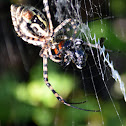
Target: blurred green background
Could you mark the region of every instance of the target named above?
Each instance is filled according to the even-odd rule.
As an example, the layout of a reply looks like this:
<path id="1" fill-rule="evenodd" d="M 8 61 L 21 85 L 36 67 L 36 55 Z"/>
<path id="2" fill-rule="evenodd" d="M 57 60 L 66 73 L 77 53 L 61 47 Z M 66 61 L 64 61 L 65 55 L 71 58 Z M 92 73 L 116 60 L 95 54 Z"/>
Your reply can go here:
<path id="1" fill-rule="evenodd" d="M 40 6 L 41 1 L 37 0 L 27 1 L 19 0 L 21 1 L 13 0 L 10 1 L 6 0 L 0 0 L 0 37 L 1 35 L 0 44 L 0 107 L 0 126 L 99 126 L 103 125 L 103 121 L 105 126 L 119 126 L 123 125 L 126 126 L 126 104 L 120 91 L 119 84 L 112 82 L 114 84 L 108 85 L 110 92 L 116 106 L 117 110 L 115 110 L 113 105 L 103 84 L 96 84 L 96 86 L 101 85 L 100 90 L 98 87 L 97 94 L 98 92 L 102 112 L 89 112 L 77 110 L 66 106 L 59 102 L 46 86 L 43 81 L 42 64 L 42 60 L 38 55 L 41 48 L 29 45 L 19 38 L 17 37 L 12 25 L 10 11 L 10 5 L 13 3 L 18 3 L 23 4 Z M 92 36 L 96 33 L 96 38 L 106 37 L 104 43 L 107 49 L 112 50 L 110 54 L 111 60 L 113 60 L 114 66 L 119 72 L 126 85 L 126 17 L 125 8 L 126 10 L 126 4 L 125 0 L 109 0 L 111 1 L 101 0 L 102 1 L 93 0 L 91 5 L 101 6 L 99 12 L 104 17 L 108 17 L 115 16 L 113 18 L 98 20 L 99 16 L 94 17 L 89 19 L 89 28 L 90 26 Z M 99 108 L 95 94 L 90 88 L 88 81 L 83 80 L 81 73 L 76 68 L 72 67 L 72 65 L 65 68 L 49 60 L 49 80 L 52 85 L 61 96 L 68 101 L 72 102 L 87 101 L 85 104 L 78 105 L 79 107 L 87 109 L 98 110 Z M 85 76 L 86 67 L 82 73 Z M 111 77 L 106 83 L 110 84 Z M 117 111 L 120 115 L 120 120 L 117 114 Z M 84 91 L 84 84 L 86 85 L 86 89 Z M 87 9 L 91 7 L 87 4 Z M 91 80 L 91 77 L 86 80 Z M 84 13 L 82 8 L 82 15 Z M 85 21 L 85 15 L 83 19 Z M 51 4 L 51 1 L 48 2 Z"/>

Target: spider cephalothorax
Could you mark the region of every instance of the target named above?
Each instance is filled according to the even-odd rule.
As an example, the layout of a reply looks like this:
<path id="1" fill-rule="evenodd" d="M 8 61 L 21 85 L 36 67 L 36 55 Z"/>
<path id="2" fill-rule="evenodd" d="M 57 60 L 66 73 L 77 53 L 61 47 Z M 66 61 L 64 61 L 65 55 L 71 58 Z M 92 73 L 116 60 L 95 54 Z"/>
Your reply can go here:
<path id="1" fill-rule="evenodd" d="M 59 25 L 54 29 L 53 26 L 50 13 L 49 11 L 48 0 L 43 0 L 43 2 L 46 14 L 46 18 L 40 11 L 33 7 L 25 6 L 11 5 L 11 14 L 13 23 L 15 30 L 20 37 L 25 41 L 36 46 L 40 46 L 42 48 L 40 52 L 40 56 L 43 57 L 43 74 L 44 80 L 46 84 L 56 97 L 59 101 L 63 102 L 65 105 L 78 109 L 88 111 L 97 111 L 95 110 L 88 110 L 80 108 L 73 106 L 69 103 L 68 103 L 56 92 L 48 81 L 48 77 L 47 60 L 49 58 L 55 62 L 64 62 L 67 66 L 72 60 L 73 62 L 78 67 L 76 68 L 82 69 L 82 68 L 85 64 L 87 55 L 86 54 L 82 47 L 82 41 L 78 39 L 73 39 L 71 34 L 71 38 L 66 35 L 62 34 L 62 30 L 65 31 L 70 31 L 69 27 L 67 30 L 63 30 L 66 25 L 69 24 L 72 26 L 75 35 L 77 33 L 77 29 L 76 24 L 72 19 L 66 19 Z M 59 33 L 58 35 L 59 31 L 61 31 L 60 34 Z"/>

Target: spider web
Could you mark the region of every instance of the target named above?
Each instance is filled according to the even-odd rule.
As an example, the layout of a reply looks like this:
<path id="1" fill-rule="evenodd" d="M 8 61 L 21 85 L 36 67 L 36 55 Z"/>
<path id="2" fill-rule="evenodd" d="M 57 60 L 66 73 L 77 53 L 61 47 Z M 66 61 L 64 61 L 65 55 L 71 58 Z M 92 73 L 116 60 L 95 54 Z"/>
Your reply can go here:
<path id="1" fill-rule="evenodd" d="M 0 47 L 1 63 L 0 61 L 1 72 L 7 70 L 15 72 L 16 76 L 21 75 L 20 80 L 18 77 L 14 80 L 13 74 L 1 79 L 0 88 L 0 102 L 1 100 L 0 109 L 2 116 L 0 115 L 0 125 L 27 125 L 42 125 L 47 126 L 51 125 L 58 126 L 79 126 L 83 125 L 96 126 L 100 126 L 104 125 L 107 126 L 112 125 L 119 126 L 126 125 L 125 122 L 125 102 L 126 97 L 125 92 L 124 84 L 121 78 L 123 78 L 122 73 L 124 76 L 124 81 L 125 79 L 126 68 L 125 61 L 125 54 L 119 53 L 119 51 L 125 51 L 118 46 L 114 48 L 113 47 L 116 43 L 112 43 L 120 39 L 114 39 L 114 41 L 111 37 L 115 33 L 115 38 L 119 36 L 118 32 L 111 34 L 110 36 L 103 33 L 109 32 L 113 32 L 113 28 L 112 25 L 115 20 L 121 18 L 115 18 L 112 14 L 111 8 L 112 4 L 110 0 L 49 0 L 49 7 L 54 27 L 58 26 L 59 24 L 67 18 L 69 18 L 78 20 L 79 27 L 77 35 L 71 34 L 74 39 L 78 38 L 84 40 L 84 45 L 83 47 L 88 55 L 86 63 L 82 70 L 76 68 L 75 64 L 73 63 L 65 67 L 60 65 L 56 63 L 49 62 L 49 80 L 52 85 L 61 96 L 63 90 L 63 98 L 67 101 L 72 103 L 86 101 L 84 104 L 76 104 L 76 106 L 82 108 L 90 110 L 100 110 L 100 112 L 88 112 L 75 109 L 66 106 L 60 103 L 47 88 L 42 80 L 43 80 L 42 75 L 41 64 L 37 65 L 36 69 L 29 75 L 31 67 L 40 58 L 38 55 L 40 48 L 35 47 L 27 44 L 18 37 L 13 29 L 10 14 L 7 18 L 3 17 L 10 13 L 9 9 L 7 10 L 7 14 L 3 14 L 0 19 L 1 31 L 1 49 Z M 32 6 L 30 5 L 34 6 L 44 12 L 43 1 L 41 0 L 19 0 L 18 4 Z M 123 37 L 126 33 L 121 29 L 117 29 Z M 67 77 L 67 81 L 72 84 L 66 86 L 67 82 L 63 80 Z M 50 76 L 55 77 L 55 81 L 51 81 Z M 17 4 L 18 1 L 11 0 L 11 2 Z M 4 114 L 4 124 L 2 122 L 2 117 Z M 108 27 L 108 22 L 111 24 L 107 30 L 106 27 Z M 71 93 L 67 94 L 68 92 L 72 89 Z M 72 79 L 68 78 L 71 74 Z M 121 25 L 116 22 L 115 25 Z M 54 72 L 52 75 L 50 69 Z M 58 68 L 58 72 L 54 71 Z M 120 38 L 125 40 L 125 37 Z M 56 81 L 58 84 L 55 86 Z M 34 77 L 34 80 L 30 79 Z M 116 80 L 119 83 L 115 83 Z M 61 92 L 58 90 L 61 89 Z M 62 81 L 64 82 L 62 85 Z M 32 92 L 31 94 L 28 92 Z M 113 27 L 116 28 L 117 26 Z"/>
<path id="2" fill-rule="evenodd" d="M 119 82 L 120 89 L 124 97 L 125 102 L 126 100 L 126 96 L 124 82 L 122 81 L 120 76 L 117 70 L 114 69 L 113 63 L 110 59 L 109 56 L 110 58 L 109 52 L 112 53 L 111 50 L 107 50 L 100 40 L 101 39 L 96 37 L 95 31 L 93 37 L 92 35 L 89 26 L 91 20 L 95 20 L 99 19 L 101 24 L 103 24 L 103 20 L 106 19 L 112 18 L 114 17 L 108 14 L 111 14 L 109 8 L 110 1 L 100 0 L 94 1 L 90 0 L 86 1 L 86 0 L 81 1 L 75 0 L 76 1 L 64 0 L 65 1 L 59 0 L 54 0 L 54 2 L 56 6 L 56 10 L 55 19 L 60 23 L 65 19 L 70 17 L 70 18 L 74 19 L 79 20 L 80 27 L 79 28 L 79 33 L 78 38 L 82 39 L 87 42 L 89 56 L 86 63 L 86 66 L 81 70 L 80 71 L 73 67 L 74 71 L 74 77 L 78 75 L 75 75 L 76 71 L 78 73 L 80 72 L 79 76 L 80 82 L 83 86 L 82 85 L 83 90 L 85 93 L 84 97 L 85 96 L 87 103 L 86 102 L 84 106 L 88 106 L 90 101 L 88 100 L 90 96 L 95 95 L 95 97 L 97 101 L 98 107 L 101 112 L 101 122 L 98 123 L 98 125 L 106 125 L 104 121 L 104 109 L 102 106 L 101 96 L 107 102 L 106 98 L 104 97 L 108 97 L 107 99 L 110 99 L 113 108 L 115 112 L 114 111 L 113 118 L 116 115 L 118 119 L 119 125 L 123 125 L 123 122 L 121 118 L 117 107 L 114 101 L 111 93 L 110 90 L 111 89 L 113 84 L 114 84 L 114 80 Z M 88 126 L 93 124 L 89 118 L 88 122 Z M 72 122 L 72 126 L 76 124 L 73 118 Z M 73 94 L 73 98 L 75 96 L 74 92 Z M 101 33 L 103 29 L 101 27 Z M 75 82 L 77 82 L 76 79 Z M 107 39 L 109 38 L 104 38 Z"/>

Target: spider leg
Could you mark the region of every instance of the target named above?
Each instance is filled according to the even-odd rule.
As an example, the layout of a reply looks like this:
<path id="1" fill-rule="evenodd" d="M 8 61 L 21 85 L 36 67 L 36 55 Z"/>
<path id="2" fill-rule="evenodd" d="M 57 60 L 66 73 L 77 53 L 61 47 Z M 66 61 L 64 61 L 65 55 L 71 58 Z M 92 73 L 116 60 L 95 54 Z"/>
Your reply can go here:
<path id="1" fill-rule="evenodd" d="M 56 57 L 52 55 L 51 51 L 50 49 L 49 54 L 47 58 L 49 58 L 53 61 L 59 63 L 61 62 L 61 59 L 56 59 Z M 39 56 L 42 57 L 43 57 L 43 53 L 45 49 L 46 48 L 44 48 L 40 50 Z"/>
<path id="2" fill-rule="evenodd" d="M 43 75 L 45 83 L 47 86 L 52 92 L 56 97 L 56 98 L 64 104 L 70 107 L 81 110 L 94 112 L 98 112 L 101 110 L 90 110 L 81 108 L 74 106 L 73 106 L 65 101 L 60 95 L 56 92 L 48 81 L 48 74 L 47 61 L 47 51 L 49 50 L 45 49 L 43 53 Z"/>
<path id="3" fill-rule="evenodd" d="M 49 55 L 49 58 L 53 61 L 59 63 L 61 62 L 61 59 L 56 59 L 55 56 L 51 55 Z"/>
<path id="4" fill-rule="evenodd" d="M 58 100 L 64 103 L 64 99 L 56 92 L 48 81 L 48 74 L 47 61 L 47 50 L 44 50 L 43 55 L 43 75 L 45 83 L 50 90 L 51 90 Z"/>
<path id="5" fill-rule="evenodd" d="M 49 21 L 49 28 L 51 35 L 53 32 L 53 24 L 52 23 L 50 11 L 49 12 L 48 0 L 43 0 L 43 2 L 45 9 L 47 17 Z"/>
<path id="6" fill-rule="evenodd" d="M 69 104 L 82 104 L 86 102 L 87 101 L 82 101 L 84 102 L 72 103 L 69 102 Z"/>
<path id="7" fill-rule="evenodd" d="M 54 37 L 56 33 L 60 30 L 68 23 L 72 20 L 70 19 L 65 19 L 63 22 L 54 29 Z"/>
<path id="8" fill-rule="evenodd" d="M 63 61 L 60 59 L 56 59 L 56 56 L 53 56 L 51 52 L 51 50 L 47 52 L 49 52 L 49 55 L 46 57 L 49 58 L 53 61 L 59 63 Z M 45 47 L 44 47 L 40 50 L 39 55 L 41 57 L 43 57 L 43 53 L 45 49 Z M 57 57 L 58 57 L 58 56 L 57 55 Z"/>
<path id="9" fill-rule="evenodd" d="M 77 32 L 77 27 L 78 25 L 76 20 L 72 20 L 71 23 L 74 33 L 73 32 L 74 36 Z"/>
<path id="10" fill-rule="evenodd" d="M 59 33 L 61 29 L 63 30 L 62 32 L 60 33 L 64 34 L 64 33 L 68 35 L 58 35 L 56 38 L 57 39 L 67 40 L 68 39 L 73 41 L 77 32 L 77 27 L 78 25 L 76 20 L 67 19 L 65 20 L 58 26 L 54 29 L 54 35 L 52 36 L 56 36 L 57 32 Z M 68 27 L 64 29 L 63 29 L 62 29 L 65 25 L 69 23 L 71 25 L 68 25 Z M 72 37 L 68 37 L 71 36 L 72 33 Z"/>

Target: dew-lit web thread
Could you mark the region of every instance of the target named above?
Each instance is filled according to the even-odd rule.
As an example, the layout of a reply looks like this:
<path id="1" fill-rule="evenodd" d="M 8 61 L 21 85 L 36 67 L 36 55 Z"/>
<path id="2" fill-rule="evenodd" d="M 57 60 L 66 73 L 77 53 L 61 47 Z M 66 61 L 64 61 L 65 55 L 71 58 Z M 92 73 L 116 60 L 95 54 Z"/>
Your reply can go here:
<path id="1" fill-rule="evenodd" d="M 81 16 L 80 11 L 81 3 L 78 2 L 78 0 L 75 0 L 75 8 L 73 5 L 73 1 L 71 0 L 70 5 L 74 14 L 75 18 L 80 21 L 81 21 Z M 69 14 L 70 14 L 70 13 L 69 12 Z"/>
<path id="2" fill-rule="evenodd" d="M 66 0 L 64 0 L 64 4 L 63 5 L 63 1 L 58 0 L 54 0 L 54 1 L 56 8 L 56 12 L 55 17 L 60 24 L 64 19 L 62 18 L 65 16 L 62 12 L 62 8 L 61 7 L 65 5 L 67 6 Z"/>
<path id="3" fill-rule="evenodd" d="M 87 45 L 88 45 L 91 51 L 95 64 L 97 67 L 98 68 L 97 64 L 95 60 L 94 55 L 92 48 L 93 47 L 99 50 L 100 51 L 100 55 L 103 55 L 104 64 L 106 62 L 110 68 L 111 70 L 113 79 L 115 79 L 115 81 L 118 81 L 120 85 L 120 88 L 124 96 L 124 100 L 126 101 L 126 95 L 124 83 L 121 79 L 121 78 L 117 70 L 114 69 L 113 62 L 111 61 L 110 63 L 109 56 L 108 52 L 105 56 L 105 46 L 101 47 L 100 44 L 100 43 L 99 39 L 97 43 L 96 38 L 95 34 L 93 39 L 90 34 L 90 30 L 87 25 L 83 24 L 82 25 L 82 26 L 80 30 L 81 31 L 80 36 L 81 38 L 83 35 L 84 33 L 84 35 L 86 38 Z M 94 40 L 95 42 L 95 44 L 94 45 L 90 43 L 90 39 L 91 41 Z M 101 72 L 102 76 L 103 81 L 104 80 L 104 76 L 103 72 Z M 99 65 L 101 69 L 101 64 L 99 64 Z M 99 59 L 100 61 L 100 57 L 98 57 Z M 82 32 L 83 34 L 81 34 Z M 89 33 L 86 33 L 87 32 Z"/>
<path id="4" fill-rule="evenodd" d="M 79 2 L 78 0 L 54 0 L 55 2 L 56 8 L 56 12 L 55 17 L 60 24 L 61 22 L 62 21 L 67 18 L 70 18 L 70 16 L 73 20 L 73 18 L 79 20 L 77 21 L 82 21 L 81 18 L 81 14 L 80 10 L 81 6 L 81 1 Z M 64 7 L 66 12 L 66 13 L 63 12 L 61 8 Z M 75 5 L 73 5 L 73 1 L 74 1 Z M 61 17 L 60 19 L 58 18 Z"/>
<path id="5" fill-rule="evenodd" d="M 124 96 L 124 100 L 126 101 L 126 97 L 124 83 L 121 79 L 121 78 L 117 70 L 114 69 L 113 63 L 112 60 L 110 64 L 109 56 L 108 52 L 105 57 L 105 46 L 102 46 L 104 47 L 100 49 L 100 55 L 103 55 L 104 59 L 103 57 L 104 61 L 105 62 L 106 62 L 110 68 L 112 73 L 112 77 L 116 80 L 114 81 L 119 81 L 120 87 L 121 90 Z M 103 82 L 108 93 L 110 98 L 115 110 L 118 117 L 122 125 L 123 126 L 123 124 L 119 114 L 117 110 L 113 100 L 111 96 L 107 86 L 105 82 L 103 80 Z M 104 75 L 102 78 L 104 79 Z M 101 71 L 102 73 L 102 68 Z M 97 44 L 96 45 L 97 47 Z"/>
<path id="6" fill-rule="evenodd" d="M 67 15 L 71 15 L 71 12 L 69 8 L 71 6 L 69 5 L 67 0 L 54 0 L 54 3 L 56 7 L 56 12 L 54 16 L 56 20 L 60 23 L 64 20 L 68 18 L 69 18 L 71 17 Z M 61 9 L 65 8 L 65 10 L 63 10 Z M 67 14 L 65 13 L 67 10 Z"/>
<path id="7" fill-rule="evenodd" d="M 98 53 L 97 53 L 98 60 L 100 68 L 103 81 L 104 84 L 108 94 L 112 103 L 118 117 L 122 125 L 123 125 L 122 122 L 122 121 L 116 107 L 110 93 L 107 86 L 105 82 L 104 74 L 102 69 L 101 65 L 100 61 L 101 63 L 100 58 L 100 57 Z M 95 38 L 95 43 L 97 47 L 98 44 L 96 44 L 97 43 L 96 40 Z M 98 41 L 100 46 L 100 41 L 98 39 Z M 103 58 L 104 60 L 105 58 L 106 57 Z M 104 61 L 104 63 L 105 63 L 105 59 Z M 98 52 L 98 50 L 96 51 Z M 105 56 L 105 53 L 104 54 Z M 94 85 L 94 84 L 93 83 L 93 85 Z M 105 64 L 104 64 L 104 65 L 105 65 Z"/>
<path id="8" fill-rule="evenodd" d="M 80 29 L 80 33 L 79 37 L 82 38 L 84 37 L 82 36 L 86 37 L 86 43 L 83 43 L 87 45 L 88 45 L 91 52 L 92 56 L 94 60 L 95 65 L 99 71 L 99 69 L 97 63 L 95 59 L 94 53 L 93 52 L 92 47 L 96 48 L 97 47 L 89 42 L 93 40 L 90 33 L 90 29 L 89 28 L 87 23 L 87 25 L 82 23 Z"/>
<path id="9" fill-rule="evenodd" d="M 73 126 L 75 126 L 75 121 L 72 115 L 74 115 L 74 111 L 76 110 L 73 109 L 71 114 L 71 118 L 72 122 L 71 121 L 72 125 Z M 74 81 L 75 83 L 74 84 L 76 84 L 77 80 L 76 82 L 75 76 L 76 78 L 75 72 L 76 74 L 76 70 L 74 66 L 73 65 L 73 69 Z M 75 93 L 74 89 L 77 87 L 75 86 L 77 85 L 74 85 L 75 88 L 73 88 L 72 89 L 72 97 L 76 96 L 77 95 L 73 93 Z M 73 101 L 72 101 L 73 103 L 75 102 Z M 77 100 L 77 102 L 78 102 L 78 101 Z"/>
<path id="10" fill-rule="evenodd" d="M 86 86 L 84 80 L 83 70 L 80 70 L 81 74 L 82 81 L 83 85 L 83 89 L 85 94 L 85 98 L 87 102 L 88 101 L 86 89 Z M 85 104 L 85 106 L 88 106 L 88 104 Z M 87 116 L 88 116 L 88 115 L 87 114 Z"/>
<path id="11" fill-rule="evenodd" d="M 100 55 L 103 55 L 104 59 L 104 62 L 106 62 L 110 68 L 112 73 L 112 77 L 116 80 L 114 81 L 118 81 L 120 85 L 120 90 L 121 88 L 122 94 L 124 95 L 124 99 L 126 103 L 126 95 L 124 83 L 121 79 L 121 78 L 117 70 L 114 69 L 113 62 L 112 61 L 110 62 L 109 56 L 108 52 L 105 57 L 105 46 L 103 46 L 100 50 Z"/>
<path id="12" fill-rule="evenodd" d="M 76 84 L 76 78 L 75 80 L 76 74 L 75 76 L 76 70 L 74 66 L 73 65 L 73 69 L 74 81 Z M 74 89 L 72 89 L 73 91 L 72 92 L 72 96 L 74 96 L 74 92 L 75 94 Z M 76 88 L 76 87 L 75 86 L 75 88 Z"/>
<path id="13" fill-rule="evenodd" d="M 91 79 L 95 93 L 95 96 L 97 100 L 100 111 L 102 120 L 102 124 L 104 125 L 104 123 L 102 111 L 99 99 L 97 93 L 96 88 L 94 82 L 92 73 L 91 68 L 89 65 L 90 75 L 91 73 Z"/>
<path id="14" fill-rule="evenodd" d="M 77 7 L 76 11 L 73 5 L 71 0 L 71 2 L 68 1 L 70 4 L 73 12 L 75 16 L 75 17 L 79 22 L 83 22 L 82 21 L 80 18 L 81 16 L 80 15 L 80 11 L 79 13 L 80 7 L 79 9 L 80 6 L 78 2 L 77 1 L 77 0 L 74 2 L 77 4 L 75 4 Z M 70 10 L 68 9 L 69 16 L 71 14 Z M 75 35 L 73 33 L 72 37 L 75 39 Z M 58 5 L 57 3 L 57 7 L 60 7 Z M 61 3 L 60 2 L 60 4 L 61 4 Z M 80 20 L 78 20 L 78 19 L 79 19 Z M 74 67 L 73 66 L 73 68 L 74 68 Z M 81 72 L 81 74 L 82 74 L 82 73 Z M 100 106 L 100 105 L 99 104 L 99 106 Z"/>
<path id="15" fill-rule="evenodd" d="M 93 14 L 93 7 L 91 1 L 92 0 L 89 0 L 90 6 L 91 14 Z"/>
<path id="16" fill-rule="evenodd" d="M 83 71 L 81 70 L 80 69 L 81 73 L 81 76 L 84 88 L 84 89 L 86 100 L 87 102 L 87 97 L 86 88 L 85 84 L 84 79 Z"/>
<path id="17" fill-rule="evenodd" d="M 104 83 L 105 87 L 106 88 L 107 92 L 109 94 L 109 96 L 117 115 L 120 121 L 122 126 L 123 126 L 123 124 L 119 114 L 106 84 L 104 80 L 104 76 L 102 77 L 103 78 L 103 83 Z M 113 78 L 115 79 L 115 77 L 113 77 L 112 67 L 115 72 L 116 70 L 115 71 L 113 65 L 110 64 L 109 59 L 107 59 L 106 57 L 104 57 L 104 62 L 107 62 L 110 68 L 111 68 L 112 76 Z M 102 53 L 105 56 L 105 53 L 102 52 Z M 103 73 L 102 68 L 101 71 Z M 108 56 L 110 55 L 107 53 Z M 100 64 L 100 61 L 99 61 L 99 64 Z M 99 57 L 99 55 L 98 56 Z M 111 65 L 111 67 L 110 66 Z M 107 59 L 107 60 L 106 59 Z M 110 64 L 110 65 L 109 64 Z M 117 81 L 117 80 L 116 81 Z"/>
<path id="18" fill-rule="evenodd" d="M 91 76 L 91 80 L 93 84 L 93 87 L 95 92 L 95 96 L 97 100 L 98 105 L 100 110 L 102 122 L 103 126 L 104 124 L 104 123 L 102 111 L 99 99 L 97 93 L 93 79 L 93 76 L 91 72 L 91 68 L 89 67 L 90 72 Z M 81 75 L 83 83 L 85 93 L 86 99 L 87 102 L 87 98 L 86 87 L 85 85 L 83 72 L 81 69 Z M 87 104 L 86 103 L 86 105 L 87 105 Z"/>
<path id="19" fill-rule="evenodd" d="M 80 30 L 81 32 L 82 33 L 83 33 L 86 38 L 87 46 L 88 44 L 91 51 L 95 64 L 98 70 L 99 70 L 97 64 L 95 60 L 94 55 L 92 48 L 92 47 L 96 48 L 100 51 L 100 55 L 103 55 L 104 64 L 106 62 L 110 68 L 112 73 L 112 77 L 116 80 L 114 81 L 119 81 L 120 87 L 121 90 L 124 96 L 125 102 L 126 100 L 126 96 L 124 84 L 122 81 L 120 76 L 118 72 L 114 69 L 113 64 L 113 63 L 109 61 L 109 56 L 108 52 L 106 56 L 105 53 L 105 49 L 104 45 L 103 47 L 100 46 L 100 42 L 98 42 L 100 41 L 96 42 L 96 38 L 95 35 L 93 39 L 91 36 L 90 31 L 87 25 L 87 29 L 85 29 L 89 32 L 87 33 L 86 34 L 84 30 L 81 30 L 86 27 L 84 25 L 83 23 L 82 25 L 80 20 L 79 21 L 79 22 L 82 26 Z M 99 2 L 100 14 L 99 13 L 97 6 L 93 4 L 91 0 L 89 0 L 90 7 L 90 11 L 87 10 L 86 1 L 84 0 L 84 5 L 86 14 L 87 16 L 87 20 L 89 15 L 90 17 L 91 15 L 89 14 L 93 14 L 95 13 L 100 17 L 102 16 L 100 3 Z M 109 95 L 114 107 L 119 118 L 120 120 L 120 117 L 115 106 L 115 105 L 109 92 L 106 84 L 104 81 L 104 75 L 100 62 L 99 61 L 100 71 L 102 76 L 102 78 L 104 83 Z M 79 19 L 80 19 L 81 19 L 80 14 L 78 14 L 76 10 L 78 9 L 79 10 L 78 6 L 75 6 L 75 9 L 72 3 L 72 0 L 67 0 L 69 4 L 69 2 L 72 4 L 70 4 L 76 18 Z M 95 40 L 95 44 L 94 45 L 90 43 L 90 40 Z M 71 12 L 69 9 L 70 8 L 66 8 L 68 9 L 68 13 L 70 16 Z M 96 12 L 94 12 L 93 7 L 94 5 L 96 9 Z M 100 61 L 100 57 L 98 53 L 98 62 L 99 60 Z M 80 34 L 80 39 L 81 39 L 83 35 L 81 36 Z"/>
<path id="20" fill-rule="evenodd" d="M 104 74 L 102 69 L 100 61 L 100 57 L 99 54 L 97 55 L 100 68 L 103 81 L 104 84 L 108 94 L 112 103 L 118 117 L 122 125 L 123 125 L 122 122 L 122 121 L 116 107 L 110 93 L 107 86 L 105 82 Z M 111 68 L 111 70 L 113 79 L 114 78 L 115 79 L 113 76 L 113 72 L 112 72 L 114 70 L 115 71 L 113 67 L 113 66 L 113 65 L 110 64 L 109 59 L 108 60 L 105 56 L 105 52 L 102 52 L 101 54 L 101 52 L 102 48 L 99 46 L 101 45 L 97 45 L 99 44 L 96 42 L 96 38 L 95 41 L 96 49 L 97 47 L 98 46 L 101 48 L 100 52 L 100 55 L 104 55 L 103 56 L 104 63 L 107 62 L 109 67 Z M 109 54 L 107 53 L 108 58 L 109 56 Z M 111 67 L 109 66 L 111 65 Z M 104 48 L 105 50 L 105 47 Z M 116 79 L 116 81 L 117 81 L 117 80 Z M 113 68 L 113 70 L 112 69 Z"/>
<path id="21" fill-rule="evenodd" d="M 88 11 L 86 6 L 87 4 L 85 0 L 84 0 L 85 12 L 86 10 L 87 20 L 89 15 L 91 17 L 93 18 L 93 16 L 95 13 L 100 17 L 102 17 L 101 8 L 99 0 L 98 1 L 98 6 L 99 4 L 98 8 L 91 0 L 89 0 L 90 8 L 90 10 Z M 96 9 L 96 11 L 93 10 Z M 99 11 L 98 9 L 99 6 Z M 100 9 L 100 14 L 99 12 Z M 82 9 L 83 9 L 83 8 L 82 7 Z"/>
<path id="22" fill-rule="evenodd" d="M 108 94 L 115 110 L 118 117 L 122 125 L 123 125 L 122 122 L 122 121 L 116 107 L 109 91 L 107 86 L 105 82 L 104 75 L 100 62 L 100 58 L 101 55 L 103 55 L 103 59 L 104 63 L 106 62 L 110 68 L 112 73 L 112 77 L 116 80 L 114 81 L 119 81 L 120 85 L 120 88 L 124 96 L 125 101 L 126 99 L 125 89 L 124 85 L 123 81 L 122 81 L 120 76 L 116 70 L 114 69 L 112 61 L 110 64 L 109 58 L 109 54 L 107 53 L 106 57 L 105 54 L 105 46 L 101 47 L 100 44 L 100 43 L 99 39 L 97 43 L 96 38 L 94 34 L 94 38 L 92 38 L 90 32 L 88 31 L 90 31 L 88 27 L 87 26 L 88 34 L 86 34 L 85 29 L 86 28 L 82 26 L 80 30 L 81 30 L 81 32 L 85 35 L 87 44 L 87 46 L 88 44 L 91 51 L 92 56 L 94 60 L 95 64 L 98 70 L 98 68 L 97 63 L 96 63 L 94 55 L 92 48 L 93 47 L 99 50 L 100 51 L 100 56 L 99 55 L 99 54 L 97 55 L 100 68 L 100 72 L 102 76 L 102 79 Z M 92 47 L 92 43 L 91 45 L 90 40 L 94 40 L 95 42 L 95 43 Z M 98 99 L 98 103 L 99 105 L 99 101 Z M 93 80 L 92 83 L 94 83 Z M 94 93 L 97 94 L 97 92 Z"/>
<path id="23" fill-rule="evenodd" d="M 67 11 L 68 12 L 68 15 L 72 15 L 71 13 L 74 13 L 74 15 L 75 17 L 80 22 L 82 21 L 81 18 L 80 18 L 81 16 L 80 16 L 80 11 L 79 11 L 80 10 L 80 4 L 78 3 L 78 0 L 75 0 L 75 7 L 73 6 L 72 1 L 71 2 L 67 0 L 68 3 L 67 4 L 69 3 L 72 9 L 72 12 L 69 10 L 69 7 Z M 59 0 L 57 2 L 60 2 L 55 4 L 56 5 L 56 9 L 58 7 L 59 9 L 57 9 L 57 11 L 61 9 L 59 8 L 60 6 L 58 4 L 61 4 L 62 5 L 61 1 Z M 75 39 L 75 34 L 73 32 L 72 37 L 73 39 Z M 75 76 L 75 70 L 73 66 L 74 76 Z M 57 14 L 59 14 L 60 15 L 60 17 L 62 17 L 61 14 L 59 12 Z M 74 91 L 72 91 L 72 96 L 74 95 Z M 78 8 L 75 10 L 75 8 Z M 76 25 L 76 27 L 79 27 Z M 74 32 L 74 31 L 71 31 Z M 65 1 L 64 1 L 65 2 Z M 65 6 L 66 7 L 66 6 Z M 67 6 L 68 7 L 68 6 Z M 73 18 L 73 17 L 72 18 Z M 62 18 L 63 19 L 63 18 Z M 66 69 L 65 69 L 66 70 Z"/>
<path id="24" fill-rule="evenodd" d="M 101 56 L 103 52 L 104 63 L 107 62 L 109 67 L 111 68 L 112 76 L 116 81 L 118 80 L 120 84 L 120 88 L 124 96 L 125 102 L 126 100 L 126 96 L 124 84 L 121 80 L 121 78 L 117 71 L 115 70 L 114 69 L 112 62 L 110 64 L 109 58 L 109 54 L 107 53 L 106 57 L 105 54 L 105 49 L 104 45 L 103 48 L 101 48 L 99 40 L 98 42 L 96 42 L 96 38 L 95 35 L 93 39 L 90 34 L 90 28 L 89 30 L 88 25 L 82 24 L 80 20 L 79 21 L 79 22 L 82 26 L 80 30 L 81 33 L 79 34 L 84 33 L 84 35 L 86 38 L 87 43 L 91 51 L 95 64 L 97 67 L 98 70 L 98 67 L 94 57 L 94 53 L 93 52 L 92 47 L 97 48 L 99 49 L 100 53 Z M 70 5 L 71 6 L 75 16 L 78 16 L 75 18 L 79 17 L 81 20 L 80 16 L 79 9 L 78 7 L 81 5 L 78 4 L 78 0 L 75 1 L 78 5 L 74 7 L 72 3 L 72 0 L 68 0 L 66 1 L 71 4 Z M 89 0 L 90 6 L 91 8 L 89 9 L 93 12 L 91 13 L 96 13 L 96 12 L 93 11 L 93 2 L 92 4 L 91 0 Z M 89 15 L 86 7 L 86 1 L 84 0 L 85 8 L 85 9 L 87 16 Z M 90 40 L 95 40 L 95 44 L 94 45 L 90 43 Z M 101 72 L 102 76 L 103 81 L 104 79 L 104 74 L 105 73 Z M 69 11 L 69 7 L 68 9 L 68 13 L 71 14 L 70 9 Z M 59 1 L 61 3 L 64 1 L 57 0 L 57 2 Z M 100 10 L 100 14 L 99 16 L 101 15 L 102 17 L 102 14 Z M 80 35 L 80 37 L 81 39 L 83 35 Z M 101 65 L 99 62 L 99 64 L 101 70 Z M 99 14 L 98 11 L 97 9 L 97 13 L 98 14 Z M 68 6 L 68 5 L 66 6 L 67 8 Z M 61 13 L 58 14 L 61 15 Z M 65 1 L 67 0 L 63 0 Z M 76 7 L 76 11 L 75 9 Z"/>
<path id="25" fill-rule="evenodd" d="M 93 79 L 93 76 L 91 72 L 91 68 L 89 66 L 91 77 L 91 79 L 95 93 L 95 98 L 96 96 L 97 102 L 101 113 L 102 121 L 103 126 L 104 124 L 104 123 L 102 111 L 99 99 L 97 93 Z M 90 31 L 88 27 L 87 26 L 87 25 L 82 24 L 82 25 L 81 29 L 80 29 L 82 33 L 84 33 L 85 38 L 86 36 L 86 42 L 89 43 L 90 43 L 89 38 L 90 37 L 86 35 L 90 35 Z M 97 65 L 96 60 L 95 60 L 93 51 L 91 46 L 88 47 L 90 48 L 94 61 L 97 68 L 98 69 L 99 69 Z M 85 31 L 86 31 L 86 32 L 85 33 Z M 89 33 L 86 33 L 87 32 Z M 81 37 L 82 37 L 82 36 L 81 35 Z"/>

